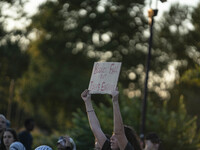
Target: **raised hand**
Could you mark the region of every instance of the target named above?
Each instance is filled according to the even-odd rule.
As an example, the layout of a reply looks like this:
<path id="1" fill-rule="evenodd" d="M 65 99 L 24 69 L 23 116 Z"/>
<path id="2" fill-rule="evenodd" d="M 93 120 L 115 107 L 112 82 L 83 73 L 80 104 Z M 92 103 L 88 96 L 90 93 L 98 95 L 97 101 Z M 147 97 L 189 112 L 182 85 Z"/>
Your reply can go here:
<path id="1" fill-rule="evenodd" d="M 91 94 L 89 94 L 89 90 L 87 89 L 83 91 L 81 95 L 81 96 L 84 101 L 90 100 L 91 98 Z"/>
<path id="2" fill-rule="evenodd" d="M 112 99 L 113 101 L 117 101 L 118 99 L 119 92 L 117 87 L 116 90 L 112 91 L 111 96 L 112 94 Z"/>

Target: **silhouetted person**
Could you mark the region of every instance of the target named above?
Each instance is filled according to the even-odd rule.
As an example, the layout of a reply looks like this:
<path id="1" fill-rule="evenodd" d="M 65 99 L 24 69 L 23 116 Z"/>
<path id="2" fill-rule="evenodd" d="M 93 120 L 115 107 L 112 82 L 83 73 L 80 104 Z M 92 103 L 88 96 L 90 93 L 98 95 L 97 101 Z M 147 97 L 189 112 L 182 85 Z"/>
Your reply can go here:
<path id="1" fill-rule="evenodd" d="M 18 136 L 20 142 L 25 146 L 26 150 L 31 150 L 32 148 L 33 138 L 31 134 L 31 132 L 34 128 L 34 120 L 29 118 L 30 119 L 26 119 L 24 123 L 25 129 L 25 130 L 19 133 Z"/>

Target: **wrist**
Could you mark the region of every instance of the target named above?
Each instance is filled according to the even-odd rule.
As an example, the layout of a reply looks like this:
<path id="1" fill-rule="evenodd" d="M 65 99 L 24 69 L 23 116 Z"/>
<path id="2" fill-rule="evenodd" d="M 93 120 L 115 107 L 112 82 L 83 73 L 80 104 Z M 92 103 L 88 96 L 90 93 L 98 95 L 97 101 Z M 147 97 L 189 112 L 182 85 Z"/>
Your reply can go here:
<path id="1" fill-rule="evenodd" d="M 112 100 L 114 101 L 118 101 L 118 97 L 113 97 Z"/>
<path id="2" fill-rule="evenodd" d="M 89 98 L 88 98 L 83 101 L 86 103 L 91 103 L 91 99 Z"/>
<path id="3" fill-rule="evenodd" d="M 94 112 L 94 109 L 89 109 L 91 110 L 86 110 L 87 113 Z"/>

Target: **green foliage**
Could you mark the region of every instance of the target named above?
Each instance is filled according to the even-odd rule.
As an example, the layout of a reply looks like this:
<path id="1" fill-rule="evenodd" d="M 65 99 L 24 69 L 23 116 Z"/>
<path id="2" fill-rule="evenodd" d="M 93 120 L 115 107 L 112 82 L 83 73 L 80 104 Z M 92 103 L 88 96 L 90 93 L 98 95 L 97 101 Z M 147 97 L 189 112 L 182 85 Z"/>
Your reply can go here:
<path id="1" fill-rule="evenodd" d="M 73 120 L 72 120 L 75 125 L 75 127 L 74 125 L 71 131 L 72 133 L 72 137 L 74 137 L 76 145 L 77 145 L 77 149 L 92 149 L 92 147 L 94 144 L 94 138 L 91 131 L 88 123 L 88 118 L 87 120 L 86 114 L 79 109 L 78 110 L 76 113 L 73 113 Z"/>
<path id="2" fill-rule="evenodd" d="M 34 131 L 32 135 L 33 137 L 33 147 L 32 145 L 33 149 L 34 149 L 39 146 L 42 145 L 47 145 L 51 147 L 53 149 L 57 149 L 56 146 L 56 145 L 59 135 L 58 135 L 55 133 L 51 135 L 49 135 L 41 131 Z"/>
<path id="3" fill-rule="evenodd" d="M 22 45 L 26 43 L 24 32 L 22 30 L 14 29 L 10 32 L 8 28 L 10 25 L 6 24 L 12 20 L 14 20 L 23 16 L 23 12 L 22 7 L 25 1 L 19 3 L 19 1 L 1 0 L 3 1 L 0 1 L 0 33 L 0 104 L 1 102 L 0 108 L 0 112 L 4 114 L 5 116 L 7 113 L 7 117 L 11 122 L 11 119 L 14 126 L 15 122 L 19 122 L 18 118 L 16 117 L 19 115 L 18 106 L 19 106 L 17 102 L 16 102 L 14 98 L 15 94 L 14 90 L 16 86 L 18 79 L 22 77 L 24 72 L 27 70 L 29 63 L 29 56 L 25 50 L 26 49 L 26 45 Z M 9 13 L 5 13 L 4 11 L 6 10 L 10 10 L 13 12 Z M 17 14 L 13 16 L 11 14 Z"/>
<path id="4" fill-rule="evenodd" d="M 1 43 L 3 43 L 0 46 L 0 79 L 0 94 L 1 104 L 0 108 L 3 113 L 7 107 L 8 103 L 9 96 L 13 95 L 15 93 L 9 92 L 10 90 L 11 81 L 13 81 L 16 83 L 17 80 L 22 77 L 22 74 L 26 71 L 28 66 L 29 60 L 28 54 L 26 52 L 22 51 L 19 45 L 19 40 L 13 41 L 12 40 L 8 38 L 8 39 L 4 37 L 0 42 Z M 18 34 L 14 36 L 23 36 L 19 34 Z"/>
<path id="5" fill-rule="evenodd" d="M 197 67 L 194 69 L 187 70 L 181 78 L 180 82 L 184 83 L 182 84 L 187 84 L 188 86 L 190 85 L 198 88 L 199 86 L 200 88 L 200 67 Z"/>
<path id="6" fill-rule="evenodd" d="M 180 92 L 179 93 L 181 96 L 182 94 L 186 102 L 186 107 L 190 115 L 197 116 L 198 121 L 198 125 L 200 125 L 200 115 L 199 108 L 198 106 L 200 105 L 199 98 L 199 93 L 198 95 L 200 88 L 200 69 L 197 65 L 195 69 L 193 69 L 187 70 L 183 75 L 179 81 L 179 84 L 178 82 L 177 86 Z"/>
<path id="7" fill-rule="evenodd" d="M 169 106 L 170 110 L 177 110 L 179 106 L 179 102 L 178 100 L 181 95 L 183 95 L 188 113 L 193 116 L 198 116 L 197 121 L 199 126 L 200 122 L 199 118 L 200 114 L 198 106 L 199 106 L 199 89 L 200 91 L 199 84 L 198 69 L 197 69 L 200 64 L 199 59 L 200 53 L 200 49 L 198 39 L 200 38 L 199 29 L 200 25 L 199 22 L 199 9 L 200 5 L 199 4 L 193 9 L 189 7 L 176 4 L 171 7 L 170 11 L 165 13 L 161 20 L 157 23 L 160 28 L 156 28 L 154 39 L 154 45 L 153 52 L 158 56 L 152 63 L 156 63 L 158 59 L 162 59 L 163 63 L 167 63 L 175 68 L 174 72 L 176 76 L 175 82 L 173 82 L 171 88 L 166 89 L 170 92 Z M 187 27 L 190 21 L 194 28 L 192 29 Z M 157 69 L 162 69 L 162 67 L 158 66 Z M 155 88 L 155 86 L 152 87 Z"/>
<path id="8" fill-rule="evenodd" d="M 147 118 L 147 123 L 146 125 L 149 132 L 153 131 L 157 132 L 163 141 L 162 146 L 167 150 L 167 149 L 171 150 L 176 149 L 195 150 L 199 148 L 200 137 L 197 129 L 197 117 L 192 117 L 188 115 L 183 100 L 183 98 L 180 98 L 179 103 L 178 110 L 176 111 L 169 111 L 169 108 L 167 108 L 167 101 L 163 103 L 163 107 L 161 108 L 154 109 L 154 105 L 150 103 L 148 107 Z"/>

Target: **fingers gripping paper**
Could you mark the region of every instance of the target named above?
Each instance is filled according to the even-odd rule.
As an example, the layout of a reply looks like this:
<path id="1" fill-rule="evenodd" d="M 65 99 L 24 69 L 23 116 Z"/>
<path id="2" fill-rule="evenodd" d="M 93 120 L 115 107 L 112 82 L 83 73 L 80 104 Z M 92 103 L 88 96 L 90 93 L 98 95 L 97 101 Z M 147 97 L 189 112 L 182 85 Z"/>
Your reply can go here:
<path id="1" fill-rule="evenodd" d="M 94 64 L 92 73 L 89 85 L 89 89 L 91 94 L 111 94 L 112 91 L 116 88 L 120 71 L 121 67 L 121 62 L 95 62 Z"/>

